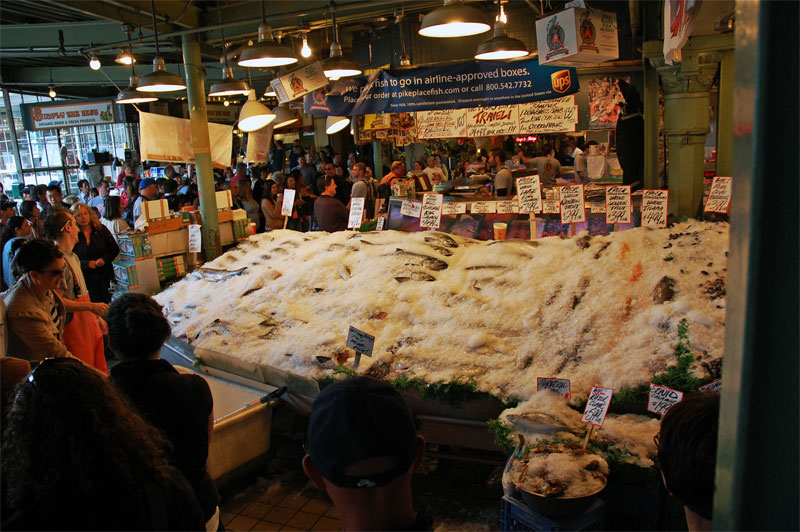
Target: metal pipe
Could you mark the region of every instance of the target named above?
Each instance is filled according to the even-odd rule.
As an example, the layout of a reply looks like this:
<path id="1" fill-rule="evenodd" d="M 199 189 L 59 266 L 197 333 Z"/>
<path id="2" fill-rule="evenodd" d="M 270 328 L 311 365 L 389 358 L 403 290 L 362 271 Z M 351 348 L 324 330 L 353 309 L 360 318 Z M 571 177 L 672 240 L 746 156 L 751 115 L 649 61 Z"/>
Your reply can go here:
<path id="1" fill-rule="evenodd" d="M 12 147 L 20 182 L 24 183 L 24 174 L 21 159 L 13 114 L 13 109 L 11 104 L 10 97 L 7 90 L 3 90 L 3 98 L 9 126 L 9 130 L 12 142 Z"/>

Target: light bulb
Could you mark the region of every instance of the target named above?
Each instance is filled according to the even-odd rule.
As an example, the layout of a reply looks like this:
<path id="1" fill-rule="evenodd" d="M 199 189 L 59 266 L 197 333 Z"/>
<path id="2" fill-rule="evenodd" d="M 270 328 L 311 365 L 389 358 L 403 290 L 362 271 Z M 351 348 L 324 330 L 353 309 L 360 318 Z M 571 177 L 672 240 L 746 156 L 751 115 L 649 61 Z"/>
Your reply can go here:
<path id="1" fill-rule="evenodd" d="M 501 2 L 500 7 L 500 12 L 498 16 L 496 16 L 496 21 L 499 21 L 505 24 L 507 23 L 507 17 L 505 13 L 504 9 Z"/>
<path id="2" fill-rule="evenodd" d="M 301 49 L 301 53 L 302 57 L 307 58 L 311 56 L 312 55 L 312 51 L 308 44 L 306 35 L 304 35 L 303 38 L 303 44 Z"/>
<path id="3" fill-rule="evenodd" d="M 225 100 L 223 103 L 224 106 L 227 107 L 230 105 L 229 102 L 230 101 Z"/>
<path id="4" fill-rule="evenodd" d="M 89 65 L 91 69 L 96 71 L 100 69 L 101 68 L 101 64 L 99 60 L 96 55 L 93 54 L 90 60 Z"/>
<path id="5" fill-rule="evenodd" d="M 56 93 L 55 89 L 51 87 L 49 90 L 48 95 L 50 98 L 54 98 L 56 97 Z"/>

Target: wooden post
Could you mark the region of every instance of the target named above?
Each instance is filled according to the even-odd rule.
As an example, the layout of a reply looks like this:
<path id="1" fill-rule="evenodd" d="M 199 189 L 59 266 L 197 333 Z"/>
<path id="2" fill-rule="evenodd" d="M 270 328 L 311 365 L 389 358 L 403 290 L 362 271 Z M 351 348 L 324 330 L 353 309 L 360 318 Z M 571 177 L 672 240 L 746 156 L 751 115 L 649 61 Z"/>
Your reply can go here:
<path id="1" fill-rule="evenodd" d="M 582 448 L 582 449 L 586 449 L 588 445 L 588 443 L 593 432 L 595 425 L 590 425 L 590 427 L 586 435 L 586 437 L 583 443 Z"/>

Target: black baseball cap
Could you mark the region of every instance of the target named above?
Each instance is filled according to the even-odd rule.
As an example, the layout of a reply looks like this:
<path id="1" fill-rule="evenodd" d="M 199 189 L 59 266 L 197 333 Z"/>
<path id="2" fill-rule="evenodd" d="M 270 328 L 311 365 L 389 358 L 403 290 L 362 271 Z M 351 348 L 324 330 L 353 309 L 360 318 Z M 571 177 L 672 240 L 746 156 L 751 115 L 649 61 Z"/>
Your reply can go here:
<path id="1" fill-rule="evenodd" d="M 309 453 L 314 466 L 326 480 L 339 487 L 348 488 L 370 488 L 384 486 L 408 470 L 414 459 L 417 445 L 416 426 L 414 415 L 399 392 L 387 383 L 371 377 L 353 377 L 326 387 L 313 402 L 308 430 Z M 356 473 L 350 468 L 357 464 L 364 465 L 366 460 L 371 460 L 375 467 L 358 467 Z"/>

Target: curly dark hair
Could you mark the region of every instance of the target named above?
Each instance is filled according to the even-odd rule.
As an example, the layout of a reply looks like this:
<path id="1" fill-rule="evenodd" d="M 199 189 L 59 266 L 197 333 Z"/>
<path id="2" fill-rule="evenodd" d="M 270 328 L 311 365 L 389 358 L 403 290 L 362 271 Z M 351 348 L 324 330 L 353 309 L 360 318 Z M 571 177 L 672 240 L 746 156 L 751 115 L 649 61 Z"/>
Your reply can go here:
<path id="1" fill-rule="evenodd" d="M 72 358 L 45 359 L 18 387 L 17 393 L 6 420 L 2 443 L 3 460 L 0 466 L 7 502 L 11 508 L 20 509 L 40 501 L 91 501 L 106 490 L 115 489 L 121 494 L 140 493 L 144 485 L 163 481 L 167 476 L 166 441 L 159 431 L 148 424 L 101 373 Z"/>
<path id="2" fill-rule="evenodd" d="M 43 221 L 43 232 L 46 237 L 54 241 L 60 236 L 61 232 L 65 225 L 73 216 L 67 209 L 53 209 Z"/>
<path id="3" fill-rule="evenodd" d="M 12 261 L 12 271 L 16 272 L 20 275 L 33 271 L 38 271 L 46 268 L 58 259 L 63 257 L 62 251 L 52 243 L 46 240 L 40 239 L 35 239 L 23 244 L 15 255 Z"/>
<path id="4" fill-rule="evenodd" d="M 162 312 L 162 307 L 148 295 L 135 293 L 127 293 L 114 300 L 109 307 L 106 318 L 108 326 L 109 341 L 113 351 L 123 359 L 146 359 L 158 351 L 172 332 L 169 323 Z"/>

